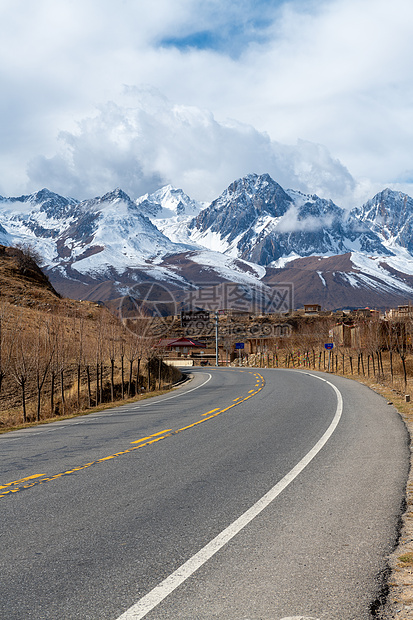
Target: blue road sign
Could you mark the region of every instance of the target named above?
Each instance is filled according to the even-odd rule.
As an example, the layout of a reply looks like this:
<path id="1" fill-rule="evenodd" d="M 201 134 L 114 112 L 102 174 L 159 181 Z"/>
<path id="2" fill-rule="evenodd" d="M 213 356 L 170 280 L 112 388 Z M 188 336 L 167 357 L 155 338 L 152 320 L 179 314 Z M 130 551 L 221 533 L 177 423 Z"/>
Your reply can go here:
<path id="1" fill-rule="evenodd" d="M 242 343 L 235 343 L 235 349 L 244 349 L 244 343 L 240 342 Z"/>
<path id="2" fill-rule="evenodd" d="M 332 342 L 328 343 L 325 343 L 324 347 L 326 348 L 324 349 L 330 350 L 334 348 L 334 343 L 330 343 Z"/>

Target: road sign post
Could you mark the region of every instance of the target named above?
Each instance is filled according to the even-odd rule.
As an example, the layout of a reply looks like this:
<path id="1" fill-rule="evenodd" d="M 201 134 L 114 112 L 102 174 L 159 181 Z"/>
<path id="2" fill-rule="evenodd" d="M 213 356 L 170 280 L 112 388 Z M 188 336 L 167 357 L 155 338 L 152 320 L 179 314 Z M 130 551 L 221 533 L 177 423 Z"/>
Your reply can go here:
<path id="1" fill-rule="evenodd" d="M 216 366 L 219 367 L 219 347 L 218 343 L 219 331 L 219 326 L 218 311 L 216 311 L 215 314 L 215 327 L 216 355 Z"/>
<path id="2" fill-rule="evenodd" d="M 331 356 L 332 350 L 334 347 L 334 343 L 332 342 L 328 342 L 330 343 L 325 343 L 324 347 L 325 347 L 326 351 L 327 349 L 329 354 L 328 359 L 328 372 L 330 372 L 331 364 Z"/>
<path id="3" fill-rule="evenodd" d="M 235 349 L 238 350 L 238 355 L 239 365 L 241 365 L 241 353 L 243 349 L 244 351 L 244 343 L 242 342 L 237 342 L 239 343 L 235 343 Z"/>

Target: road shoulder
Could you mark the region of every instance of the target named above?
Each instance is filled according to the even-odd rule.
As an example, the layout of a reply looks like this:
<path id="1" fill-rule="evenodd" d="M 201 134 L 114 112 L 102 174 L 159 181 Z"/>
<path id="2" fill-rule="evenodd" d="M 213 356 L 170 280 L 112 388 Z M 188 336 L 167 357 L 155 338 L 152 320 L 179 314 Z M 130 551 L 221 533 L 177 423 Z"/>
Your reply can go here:
<path id="1" fill-rule="evenodd" d="M 400 526 L 400 534 L 398 542 L 393 552 L 389 557 L 389 572 L 386 585 L 383 592 L 383 596 L 386 600 L 385 604 L 377 612 L 376 617 L 382 620 L 413 620 L 413 454 L 412 449 L 413 441 L 413 404 L 406 401 L 405 397 L 396 391 L 377 384 L 369 384 L 369 387 L 387 399 L 389 406 L 394 406 L 402 417 L 410 436 L 410 468 L 406 488 L 405 511 L 401 517 Z"/>

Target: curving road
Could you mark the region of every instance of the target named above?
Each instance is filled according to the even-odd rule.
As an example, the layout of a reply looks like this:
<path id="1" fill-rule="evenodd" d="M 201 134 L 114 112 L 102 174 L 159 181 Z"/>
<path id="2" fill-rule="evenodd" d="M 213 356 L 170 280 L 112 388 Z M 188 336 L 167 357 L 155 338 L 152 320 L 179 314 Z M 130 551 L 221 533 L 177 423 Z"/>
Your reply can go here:
<path id="1" fill-rule="evenodd" d="M 409 450 L 407 433 L 397 412 L 379 396 L 355 382 L 317 372 L 253 369 L 201 369 L 193 371 L 193 380 L 165 396 L 87 416 L 0 436 L 1 585 L 0 619 L 158 620 L 165 619 L 278 620 L 295 617 L 323 620 L 362 620 L 372 618 L 380 592 L 386 556 L 394 545 L 408 470 Z"/>

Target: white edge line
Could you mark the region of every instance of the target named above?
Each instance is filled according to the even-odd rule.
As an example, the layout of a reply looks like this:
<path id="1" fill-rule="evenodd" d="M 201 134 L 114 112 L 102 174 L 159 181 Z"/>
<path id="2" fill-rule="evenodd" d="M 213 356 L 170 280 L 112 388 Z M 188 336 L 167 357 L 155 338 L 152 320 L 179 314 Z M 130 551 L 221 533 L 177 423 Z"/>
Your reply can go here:
<path id="1" fill-rule="evenodd" d="M 159 604 L 237 534 L 267 507 L 298 476 L 317 455 L 333 434 L 341 418 L 343 407 L 343 400 L 340 391 L 330 382 L 316 375 L 305 373 L 312 377 L 324 381 L 333 388 L 337 397 L 337 408 L 331 424 L 316 444 L 295 466 L 292 470 L 288 473 L 271 489 L 243 514 L 174 572 L 115 620 L 140 620 Z"/>
<path id="2" fill-rule="evenodd" d="M 136 409 L 152 405 L 152 404 L 156 404 L 159 402 L 164 402 L 168 400 L 183 396 L 202 387 L 208 383 L 212 378 L 212 375 L 209 373 L 202 373 L 203 374 L 207 374 L 209 378 L 203 383 L 199 385 L 198 386 L 186 391 L 167 398 L 164 398 L 160 397 L 160 400 L 150 402 L 143 405 L 139 405 L 132 408 Z"/>

